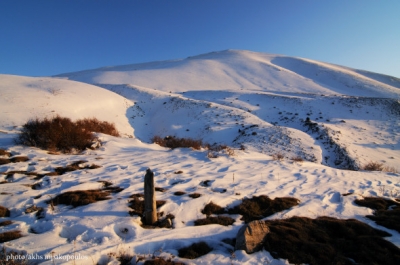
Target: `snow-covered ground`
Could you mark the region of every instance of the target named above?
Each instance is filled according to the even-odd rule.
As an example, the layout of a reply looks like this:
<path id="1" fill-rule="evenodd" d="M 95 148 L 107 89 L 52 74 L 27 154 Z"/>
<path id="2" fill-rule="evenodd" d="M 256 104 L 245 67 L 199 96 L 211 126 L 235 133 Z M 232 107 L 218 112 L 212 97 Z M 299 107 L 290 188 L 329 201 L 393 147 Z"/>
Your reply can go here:
<path id="1" fill-rule="evenodd" d="M 0 165 L 0 172 L 21 171 L 44 173 L 79 160 L 86 160 L 88 164 L 101 165 L 96 169 L 75 171 L 59 176 L 47 176 L 38 180 L 23 174 L 16 174 L 0 187 L 0 205 L 11 209 L 11 215 L 12 225 L 0 227 L 0 232 L 19 229 L 25 237 L 2 244 L 9 249 L 40 255 L 65 255 L 78 254 L 86 259 L 75 260 L 75 264 L 89 264 L 117 262 L 109 253 L 177 255 L 177 249 L 204 240 L 215 250 L 195 260 L 183 260 L 187 264 L 289 264 L 283 260 L 275 260 L 265 251 L 249 255 L 241 250 L 232 255 L 233 248 L 221 240 L 234 237 L 243 223 L 237 215 L 233 226 L 226 227 L 218 225 L 194 226 L 194 220 L 206 217 L 200 212 L 210 200 L 223 207 L 238 204 L 242 198 L 257 195 L 267 195 L 271 198 L 289 196 L 301 200 L 300 205 L 267 218 L 272 219 L 299 216 L 316 217 L 325 215 L 340 218 L 355 218 L 394 235 L 386 239 L 400 247 L 400 234 L 377 225 L 365 217 L 373 210 L 354 205 L 353 200 L 365 196 L 381 196 L 392 198 L 400 196 L 400 173 L 353 171 L 370 161 L 380 162 L 400 171 L 400 80 L 396 78 L 311 60 L 245 51 L 227 50 L 179 60 L 103 68 L 42 78 L 0 75 L 0 148 L 6 149 L 14 155 L 27 155 L 30 161 Z M 52 117 L 58 114 L 75 119 L 91 117 L 114 122 L 123 136 L 119 138 L 100 134 L 103 143 L 100 149 L 87 151 L 81 155 L 51 155 L 43 150 L 15 145 L 13 140 L 21 126 L 30 118 Z M 143 192 L 143 179 L 147 167 L 155 172 L 156 186 L 166 188 L 167 192 L 157 192 L 157 199 L 167 201 L 158 211 L 174 214 L 173 229 L 145 229 L 140 226 L 140 219 L 129 215 L 128 199 L 130 195 Z M 75 208 L 59 205 L 52 208 L 45 202 L 64 191 L 98 189 L 103 185 L 99 181 L 108 181 L 125 190 L 111 195 L 111 199 Z M 235 155 L 231 156 L 221 152 L 218 158 L 209 158 L 206 150 L 176 149 L 172 151 L 149 142 L 153 135 L 200 138 L 209 143 L 222 143 L 235 148 Z M 34 213 L 24 213 L 32 205 L 45 208 L 45 218 L 37 219 Z M 273 160 L 272 156 L 280 153 L 286 157 L 283 161 Z M 196 192 L 203 195 L 193 200 L 186 194 Z M 301 156 L 305 162 L 292 162 L 291 157 Z M 199 185 L 204 180 L 211 180 L 210 188 Z M 177 191 L 187 192 L 182 196 L 173 195 Z M 33 189 L 29 186 L 39 182 L 38 189 Z M 72 262 L 58 259 L 56 264 Z M 44 264 L 53 264 L 52 260 L 43 260 Z"/>

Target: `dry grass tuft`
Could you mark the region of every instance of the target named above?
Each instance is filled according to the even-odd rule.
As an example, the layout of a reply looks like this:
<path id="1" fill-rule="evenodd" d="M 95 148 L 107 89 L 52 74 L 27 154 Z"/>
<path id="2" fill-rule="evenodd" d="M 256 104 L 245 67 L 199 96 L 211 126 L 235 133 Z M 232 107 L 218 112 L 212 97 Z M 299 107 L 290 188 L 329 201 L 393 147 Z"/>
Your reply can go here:
<path id="1" fill-rule="evenodd" d="M 303 158 L 299 156 L 294 156 L 296 157 L 292 157 L 291 160 L 294 162 L 304 162 L 304 159 Z"/>
<path id="2" fill-rule="evenodd" d="M 163 138 L 159 136 L 154 136 L 151 140 L 152 142 L 164 147 L 167 147 L 172 149 L 179 148 L 192 148 L 196 150 L 200 150 L 202 146 L 202 140 L 198 139 L 186 138 L 180 138 L 173 136 L 168 136 Z"/>
<path id="3" fill-rule="evenodd" d="M 0 227 L 9 225 L 13 223 L 12 221 L 8 220 L 0 222 Z"/>
<path id="4" fill-rule="evenodd" d="M 11 156 L 11 153 L 4 149 L 1 149 L 0 147 L 0 156 L 4 156 L 9 157 Z"/>
<path id="5" fill-rule="evenodd" d="M 180 262 L 173 261 L 170 259 L 165 260 L 164 258 L 160 257 L 156 257 L 150 260 L 146 260 L 144 263 L 144 265 L 185 265 L 184 263 Z"/>
<path id="6" fill-rule="evenodd" d="M 221 225 L 226 226 L 232 225 L 235 221 L 234 219 L 228 216 L 218 216 L 214 217 L 212 216 L 208 216 L 207 218 L 195 220 L 194 223 L 195 226 L 199 226 L 213 224 L 217 224 Z"/>
<path id="7" fill-rule="evenodd" d="M 374 221 L 379 225 L 383 226 L 387 228 L 396 230 L 396 231 L 400 232 L 400 203 L 392 200 L 376 197 L 366 197 L 361 200 L 355 200 L 356 205 L 367 207 L 375 210 L 374 215 L 369 215 L 366 217 Z"/>
<path id="8" fill-rule="evenodd" d="M 110 191 L 94 190 L 87 190 L 85 191 L 73 191 L 67 192 L 60 194 L 53 199 L 49 200 L 48 203 L 54 205 L 63 204 L 67 205 L 71 205 L 75 207 L 81 206 L 93 203 L 99 201 L 106 200 L 110 199 L 109 194 L 110 196 Z"/>
<path id="9" fill-rule="evenodd" d="M 206 215 L 209 216 L 212 214 L 221 214 L 226 213 L 225 209 L 220 206 L 216 204 L 214 204 L 211 200 L 211 202 L 207 204 L 201 212 Z"/>
<path id="10" fill-rule="evenodd" d="M 8 217 L 10 216 L 10 212 L 9 209 L 3 206 L 0 206 L 0 217 Z"/>
<path id="11" fill-rule="evenodd" d="M 191 198 L 196 199 L 194 198 L 198 198 L 202 195 L 198 193 L 194 193 L 187 195 Z"/>
<path id="12" fill-rule="evenodd" d="M 23 236 L 19 230 L 13 230 L 15 231 L 11 231 L 0 233 L 0 243 L 2 243 L 17 239 Z"/>
<path id="13" fill-rule="evenodd" d="M 384 168 L 384 164 L 382 163 L 371 161 L 369 162 L 361 168 L 364 170 L 371 171 L 382 171 Z"/>
<path id="14" fill-rule="evenodd" d="M 293 217 L 288 219 L 265 221 L 270 230 L 264 240 L 263 246 L 275 258 L 279 258 L 288 259 L 289 263 L 294 264 L 308 264 L 312 265 L 331 264 L 400 264 L 400 250 L 396 246 L 382 238 L 391 235 L 387 233 L 373 228 L 364 223 L 354 219 L 342 220 L 329 217 L 320 217 L 316 219 L 312 219 L 304 217 Z"/>
<path id="15" fill-rule="evenodd" d="M 204 242 L 200 242 L 198 243 L 194 243 L 191 245 L 187 247 L 179 249 L 178 252 L 179 252 L 178 256 L 182 258 L 193 259 L 194 259 L 207 254 L 212 251 L 212 248 L 207 245 L 208 244 Z"/>
<path id="16" fill-rule="evenodd" d="M 280 161 L 282 161 L 284 159 L 284 155 L 280 153 L 277 153 L 272 155 L 273 160 Z"/>
<path id="17" fill-rule="evenodd" d="M 276 198 L 272 200 L 267 196 L 263 195 L 259 196 L 255 196 L 251 198 L 245 198 L 240 205 L 228 210 L 229 214 L 239 214 L 244 215 L 242 219 L 247 223 L 254 220 L 258 220 L 271 215 L 275 213 L 283 211 L 288 209 L 299 204 L 299 200 L 295 198 L 287 197 Z"/>

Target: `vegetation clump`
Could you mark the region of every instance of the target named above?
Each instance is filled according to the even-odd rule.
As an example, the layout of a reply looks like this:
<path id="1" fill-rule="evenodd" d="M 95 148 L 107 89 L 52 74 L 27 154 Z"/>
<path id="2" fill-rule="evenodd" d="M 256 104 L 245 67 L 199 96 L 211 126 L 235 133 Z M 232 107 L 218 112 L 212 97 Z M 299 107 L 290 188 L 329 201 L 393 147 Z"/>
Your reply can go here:
<path id="1" fill-rule="evenodd" d="M 226 210 L 220 206 L 212 202 L 211 202 L 207 204 L 201 212 L 206 215 L 209 216 L 212 214 L 221 214 L 226 213 Z"/>
<path id="2" fill-rule="evenodd" d="M 9 231 L 1 233 L 0 234 L 0 243 L 2 243 L 17 239 L 23 236 L 19 230 L 15 230 L 13 231 Z"/>
<path id="3" fill-rule="evenodd" d="M 354 219 L 342 220 L 329 217 L 321 217 L 314 219 L 303 217 L 292 217 L 292 218 L 280 220 L 271 220 L 265 221 L 270 231 L 265 237 L 263 245 L 266 250 L 269 251 L 274 258 L 279 258 L 288 259 L 289 263 L 317 265 L 323 264 L 400 264 L 400 249 L 388 241 L 382 238 L 391 235 L 383 231 L 372 228 L 366 224 Z"/>
<path id="4" fill-rule="evenodd" d="M 355 204 L 373 209 L 376 211 L 371 215 L 367 215 L 366 217 L 374 221 L 379 225 L 383 226 L 387 228 L 396 230 L 396 231 L 400 232 L 400 203 L 387 199 L 375 197 L 366 197 L 361 200 L 355 200 Z"/>
<path id="5" fill-rule="evenodd" d="M 8 208 L 5 207 L 0 205 L 0 217 L 8 217 L 10 216 L 10 212 Z"/>
<path id="6" fill-rule="evenodd" d="M 186 138 L 181 138 L 173 136 L 168 136 L 163 138 L 159 136 L 154 136 L 151 140 L 152 142 L 164 147 L 167 147 L 172 149 L 179 148 L 192 148 L 196 150 L 200 150 L 202 146 L 202 140 L 198 139 Z"/>
<path id="7" fill-rule="evenodd" d="M 93 134 L 93 132 L 97 132 L 116 136 L 120 136 L 114 124 L 104 121 L 100 121 L 95 118 L 79 120 L 75 122 L 68 118 L 62 117 L 58 116 L 49 119 L 48 117 L 41 120 L 37 118 L 29 120 L 26 124 L 24 124 L 20 134 L 16 139 L 16 143 L 36 147 L 55 152 L 58 151 L 65 153 L 70 153 L 74 151 L 82 151 L 87 148 L 91 148 L 98 139 Z"/>
<path id="8" fill-rule="evenodd" d="M 86 205 L 99 201 L 106 200 L 110 199 L 109 194 L 110 196 L 110 191 L 94 190 L 87 190 L 83 191 L 81 190 L 79 191 L 71 191 L 60 194 L 55 197 L 55 198 L 48 201 L 51 205 L 56 205 L 60 204 L 71 205 L 75 207 Z"/>
<path id="9" fill-rule="evenodd" d="M 299 204 L 299 200 L 295 198 L 288 197 L 276 198 L 272 200 L 268 196 L 263 195 L 259 196 L 255 196 L 251 198 L 245 198 L 240 205 L 228 210 L 229 214 L 239 214 L 244 215 L 242 219 L 247 223 L 254 220 L 258 220 L 269 216 L 275 213 L 283 211 L 288 209 Z"/>
<path id="10" fill-rule="evenodd" d="M 191 245 L 187 247 L 182 248 L 178 250 L 179 254 L 178 253 L 179 257 L 189 259 L 194 259 L 207 254 L 212 251 L 212 248 L 207 245 L 208 244 L 202 241 L 203 242 L 194 243 Z"/>
<path id="11" fill-rule="evenodd" d="M 217 217 L 212 216 L 208 216 L 207 218 L 195 220 L 194 223 L 195 226 L 199 226 L 213 224 L 217 224 L 221 225 L 226 226 L 232 225 L 235 221 L 234 219 L 228 216 L 215 216 Z"/>

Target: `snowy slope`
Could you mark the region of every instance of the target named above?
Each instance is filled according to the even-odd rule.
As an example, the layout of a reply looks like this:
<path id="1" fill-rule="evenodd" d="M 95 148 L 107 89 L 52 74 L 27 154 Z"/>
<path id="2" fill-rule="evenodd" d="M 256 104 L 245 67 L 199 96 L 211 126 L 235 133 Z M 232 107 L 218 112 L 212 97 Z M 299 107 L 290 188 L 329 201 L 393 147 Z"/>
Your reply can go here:
<path id="1" fill-rule="evenodd" d="M 46 77 L 37 78 L 7 75 L 0 75 L 0 111 L 1 115 L 0 130 L 4 130 L 14 126 L 18 127 L 26 123 L 29 119 L 36 118 L 52 117 L 58 114 L 62 116 L 68 117 L 74 120 L 78 119 L 95 117 L 99 119 L 115 123 L 119 131 L 124 134 L 132 135 L 133 131 L 126 117 L 126 110 L 132 105 L 129 101 L 117 95 L 99 87 L 83 83 Z"/>
<path id="2" fill-rule="evenodd" d="M 0 165 L 0 205 L 9 208 L 12 216 L 1 220 L 12 220 L 13 224 L 0 227 L 0 233 L 17 229 L 23 233 L 24 237 L 1 244 L 8 249 L 30 254 L 61 256 L 79 254 L 82 258 L 75 261 L 40 259 L 42 264 L 119 264 L 114 254 L 135 254 L 149 257 L 154 254 L 169 257 L 191 264 L 289 264 L 284 260 L 273 259 L 269 252 L 263 251 L 249 255 L 242 251 L 236 251 L 221 240 L 235 237 L 243 222 L 238 215 L 234 216 L 235 224 L 226 227 L 218 225 L 194 226 L 194 220 L 206 217 L 201 211 L 207 203 L 212 201 L 223 207 L 238 204 L 242 198 L 263 195 L 273 198 L 288 196 L 300 199 L 300 205 L 266 218 L 271 219 L 286 218 L 292 216 L 354 218 L 393 235 L 387 239 L 400 247 L 400 233 L 381 227 L 365 217 L 373 210 L 354 205 L 354 199 L 369 196 L 400 197 L 399 173 L 355 171 L 345 169 L 358 167 L 369 161 L 379 161 L 400 171 L 400 125 L 399 80 L 391 77 L 304 59 L 242 51 L 230 50 L 197 56 L 181 60 L 103 68 L 67 74 L 53 78 L 37 78 L 0 75 L 0 148 L 6 149 L 13 155 L 27 155 L 30 161 Z M 91 117 L 114 122 L 125 136 L 119 138 L 98 134 L 103 143 L 99 150 L 86 150 L 82 155 L 50 155 L 45 150 L 15 145 L 13 141 L 19 127 L 32 117 L 50 117 L 57 114 L 75 119 Z M 128 204 L 131 194 L 143 193 L 143 182 L 145 171 L 149 166 L 155 173 L 156 186 L 168 190 L 156 193 L 157 199 L 167 201 L 159 210 L 174 215 L 173 229 L 146 229 L 140 226 L 140 218 L 130 216 Z M 107 181 L 125 190 L 110 195 L 110 199 L 75 208 L 63 205 L 52 207 L 45 202 L 66 191 L 96 189 L 102 188 L 103 184 L 97 181 Z M 154 135 L 202 138 L 205 142 L 226 144 L 234 148 L 235 154 L 231 157 L 222 151 L 217 158 L 209 158 L 207 150 L 193 150 L 186 148 L 170 150 L 149 142 Z M 206 255 L 194 260 L 177 259 L 178 249 L 203 240 L 215 249 Z M 46 173 L 79 160 L 86 160 L 85 165 L 97 164 L 100 168 L 79 170 L 56 176 L 47 176 L 36 179 L 26 172 Z M 39 219 L 32 213 L 24 212 L 32 206 L 44 207 L 44 218 Z M 285 155 L 284 161 L 277 161 L 271 156 L 278 153 Z M 308 161 L 295 162 L 290 159 L 300 155 Z M 196 192 L 202 194 L 201 198 L 193 199 L 187 195 Z M 208 187 L 199 184 L 207 180 L 212 184 Z M 177 191 L 187 192 L 182 196 L 173 195 Z M 9 177 L 5 174 L 11 171 L 20 171 Z M 246 150 L 238 150 L 243 145 Z"/>
<path id="3" fill-rule="evenodd" d="M 355 96 L 386 97 L 400 98 L 400 80 L 392 77 L 357 70 L 339 66 L 305 59 L 246 51 L 228 50 L 186 58 L 181 60 L 165 61 L 102 68 L 60 75 L 69 79 L 95 84 L 130 84 L 157 89 L 157 90 L 177 92 L 199 90 L 241 90 L 277 92 L 325 94 L 329 95 L 340 94 Z"/>

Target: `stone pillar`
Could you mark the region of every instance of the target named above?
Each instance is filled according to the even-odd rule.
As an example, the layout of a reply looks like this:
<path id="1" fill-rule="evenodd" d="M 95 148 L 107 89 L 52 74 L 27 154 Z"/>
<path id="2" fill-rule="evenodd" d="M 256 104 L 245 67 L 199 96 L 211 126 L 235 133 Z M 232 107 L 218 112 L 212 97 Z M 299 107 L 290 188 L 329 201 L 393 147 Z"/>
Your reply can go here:
<path id="1" fill-rule="evenodd" d="M 154 178 L 154 174 L 150 169 L 146 169 L 146 174 L 144 180 L 144 215 L 143 213 L 144 224 L 148 225 L 152 225 L 156 223 L 157 221 L 156 199 L 155 195 Z"/>

